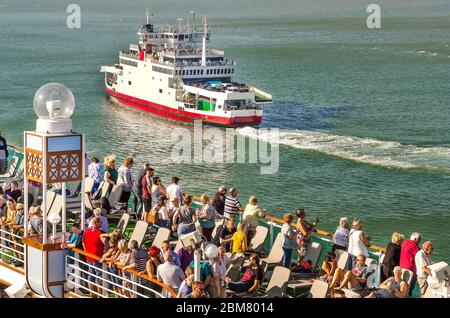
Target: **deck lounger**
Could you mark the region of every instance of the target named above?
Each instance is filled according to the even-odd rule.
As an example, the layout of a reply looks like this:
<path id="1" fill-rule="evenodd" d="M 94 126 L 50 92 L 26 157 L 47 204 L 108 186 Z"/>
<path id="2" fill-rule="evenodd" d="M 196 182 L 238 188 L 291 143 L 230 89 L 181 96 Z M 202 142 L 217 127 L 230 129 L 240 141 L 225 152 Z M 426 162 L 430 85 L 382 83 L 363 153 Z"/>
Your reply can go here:
<path id="1" fill-rule="evenodd" d="M 152 242 L 152 245 L 157 247 L 161 249 L 163 241 L 168 240 L 170 236 L 170 230 L 166 228 L 160 227 L 159 228 Z"/>
<path id="2" fill-rule="evenodd" d="M 53 214 L 61 215 L 62 209 L 62 195 L 57 194 L 55 197 L 51 206 L 49 210 L 48 208 L 48 215 Z"/>
<path id="3" fill-rule="evenodd" d="M 101 198 L 107 197 L 106 196 L 108 192 L 108 188 L 109 190 L 110 184 L 108 183 L 102 182 L 101 191 Z"/>
<path id="4" fill-rule="evenodd" d="M 284 254 L 282 248 L 281 244 L 282 240 L 282 233 L 278 233 L 278 234 L 273 244 L 268 256 L 266 258 L 262 258 L 261 261 L 263 261 L 269 264 L 269 268 L 272 265 L 277 265 L 281 263 Z"/>
<path id="5" fill-rule="evenodd" d="M 312 242 L 308 244 L 306 252 L 302 262 L 311 261 L 311 272 L 307 273 L 292 273 L 292 277 L 296 279 L 306 278 L 311 277 L 311 278 L 316 277 L 318 273 L 317 266 L 321 254 L 322 248 L 322 244 L 316 242 Z"/>
<path id="6" fill-rule="evenodd" d="M 129 244 L 130 249 L 131 247 L 131 243 L 134 239 L 135 240 L 138 242 L 139 248 L 142 244 L 148 227 L 148 223 L 143 221 L 137 221 L 132 233 L 130 237 Z"/>
<path id="7" fill-rule="evenodd" d="M 51 207 L 56 196 L 56 193 L 52 191 L 48 190 L 47 190 L 45 194 L 46 195 L 46 199 L 47 211 L 44 211 L 43 205 L 43 201 L 41 204 L 41 209 L 42 211 L 48 213 L 46 212 L 50 211 Z"/>
<path id="8" fill-rule="evenodd" d="M 344 250 L 336 249 L 335 253 L 336 255 L 337 264 L 337 268 L 339 268 L 343 270 L 345 270 L 346 266 L 349 256 L 348 252 Z"/>
<path id="9" fill-rule="evenodd" d="M 365 264 L 367 265 L 365 266 L 369 266 L 373 264 L 375 264 L 376 266 L 377 262 L 375 259 L 370 258 L 366 258 Z"/>
<path id="10" fill-rule="evenodd" d="M 109 206 L 110 204 L 111 209 L 110 213 L 112 214 L 117 212 L 120 210 L 117 203 L 118 203 L 121 197 L 122 193 L 122 187 L 120 186 L 114 185 L 108 198 Z"/>
<path id="11" fill-rule="evenodd" d="M 16 175 L 17 165 L 19 159 L 17 156 L 13 156 L 9 162 L 9 166 L 8 171 L 4 174 L 0 175 L 0 182 L 2 182 L 10 178 L 12 178 Z"/>
<path id="12" fill-rule="evenodd" d="M 88 211 L 93 211 L 94 209 L 93 205 L 88 193 L 84 193 L 83 195 L 85 200 L 85 206 Z"/>
<path id="13" fill-rule="evenodd" d="M 257 226 L 255 235 L 252 239 L 249 246 L 249 251 L 252 251 L 259 252 L 263 249 L 265 240 L 266 240 L 268 233 L 269 228 L 262 226 Z"/>
<path id="14" fill-rule="evenodd" d="M 411 284 L 413 277 L 414 274 L 413 271 L 406 269 L 402 268 L 402 279 L 406 281 L 408 283 L 408 287 L 412 285 Z"/>
<path id="15" fill-rule="evenodd" d="M 326 282 L 318 280 L 315 280 L 312 285 L 311 289 L 309 293 L 309 298 L 326 298 L 328 288 L 328 284 Z"/>
<path id="16" fill-rule="evenodd" d="M 244 265 L 244 259 L 245 259 L 242 255 L 242 257 L 235 258 L 231 260 L 230 264 L 228 266 L 227 271 L 225 276 L 230 278 L 234 281 L 237 281 L 239 278 L 240 273 L 243 263 Z"/>
<path id="17" fill-rule="evenodd" d="M 174 248 L 174 252 L 177 253 L 178 253 L 178 252 L 182 247 L 183 249 L 183 246 L 180 240 L 178 240 L 176 246 Z"/>
<path id="18" fill-rule="evenodd" d="M 69 196 L 73 198 L 73 197 L 77 197 L 78 195 L 79 190 L 81 185 L 81 182 L 77 181 L 75 182 L 69 182 L 67 188 L 70 192 L 70 194 Z"/>
<path id="19" fill-rule="evenodd" d="M 219 236 L 224 223 L 224 219 L 220 219 L 215 221 L 215 226 L 212 232 L 211 239 L 211 243 L 216 244 L 220 243 L 219 242 Z"/>
<path id="20" fill-rule="evenodd" d="M 282 297 L 284 296 L 287 288 L 291 272 L 290 269 L 280 266 L 276 266 L 272 274 L 264 296 L 262 297 L 267 297 L 271 298 Z"/>
<path id="21" fill-rule="evenodd" d="M 361 295 L 358 293 L 349 289 L 345 288 L 344 288 L 341 290 L 345 293 L 345 297 L 348 298 L 361 298 Z"/>
<path id="22" fill-rule="evenodd" d="M 117 225 L 117 229 L 119 230 L 119 234 L 122 238 L 124 236 L 126 228 L 127 228 L 129 222 L 130 216 L 128 213 L 123 213 L 122 216 Z"/>
<path id="23" fill-rule="evenodd" d="M 94 179 L 90 177 L 86 177 L 85 180 L 85 187 L 84 191 L 87 193 L 91 193 L 94 185 L 95 180 Z"/>

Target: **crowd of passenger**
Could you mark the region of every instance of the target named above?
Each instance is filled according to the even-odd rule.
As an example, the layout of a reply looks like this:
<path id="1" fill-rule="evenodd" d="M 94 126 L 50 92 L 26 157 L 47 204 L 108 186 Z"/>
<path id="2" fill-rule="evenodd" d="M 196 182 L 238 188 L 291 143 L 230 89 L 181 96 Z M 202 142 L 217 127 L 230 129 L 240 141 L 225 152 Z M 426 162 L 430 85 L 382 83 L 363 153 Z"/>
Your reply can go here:
<path id="1" fill-rule="evenodd" d="M 205 194 L 201 196 L 199 208 L 194 208 L 192 196 L 186 195 L 180 184 L 180 177 L 171 177 L 171 184 L 165 187 L 148 162 L 144 162 L 133 177 L 131 170 L 135 159 L 127 156 L 117 170 L 115 155 L 109 155 L 102 162 L 94 156 L 87 166 L 87 175 L 94 180 L 90 196 L 95 202 L 93 211 L 88 211 L 84 232 L 79 221 L 72 225 L 70 238 L 62 247 L 83 249 L 86 253 L 87 272 L 86 277 L 93 298 L 103 293 L 102 270 L 108 271 L 110 287 L 118 295 L 128 297 L 132 295 L 132 275 L 138 277 L 141 285 L 163 292 L 161 283 L 170 287 L 180 298 L 225 297 L 227 292 L 236 296 L 257 293 L 265 277 L 259 254 L 248 249 L 260 220 L 266 216 L 267 211 L 261 208 L 256 197 L 251 195 L 245 207 L 238 198 L 238 189 L 220 186 L 212 198 Z M 365 260 L 369 257 L 370 237 L 364 232 L 362 220 L 356 219 L 352 221 L 343 216 L 333 236 L 332 250 L 327 251 L 318 278 L 328 283 L 331 297 L 344 297 L 342 290 L 346 288 L 356 291 L 367 290 L 367 281 L 374 271 Z M 402 234 L 395 232 L 387 247 L 381 267 L 381 285 L 375 290 L 371 290 L 367 297 L 374 298 L 403 298 L 411 295 L 417 282 L 421 296 L 425 294 L 433 244 L 429 241 L 422 243 L 422 234 L 412 233 L 409 240 L 405 240 Z M 130 241 L 117 230 L 111 231 L 107 215 L 115 208 L 108 204 L 108 194 L 115 185 L 123 187 L 119 203 L 135 212 L 138 218 L 157 228 L 168 228 L 174 240 L 195 231 L 201 232 L 206 241 L 218 245 L 218 255 L 213 259 L 209 259 L 204 255 L 200 265 L 200 280 L 194 280 L 194 251 L 192 247 L 184 247 L 175 252 L 169 239 L 160 246 L 151 245 L 146 248 L 135 240 Z M 307 269 L 308 265 L 303 261 L 313 233 L 317 231 L 318 218 L 313 222 L 307 221 L 305 209 L 300 208 L 283 216 L 284 223 L 281 230 L 283 255 L 282 266 L 289 268 L 301 266 Z M 17 181 L 13 181 L 7 191 L 0 190 L 0 225 L 19 235 L 24 225 L 24 204 L 19 202 L 22 194 Z M 44 225 L 40 205 L 32 205 L 29 211 L 29 234 L 42 234 Z M 240 277 L 231 277 L 226 273 L 229 266 L 244 257 L 248 264 Z M 337 267 L 337 250 L 346 250 L 350 256 L 344 268 Z M 403 274 L 404 270 L 410 270 L 413 275 L 409 285 Z M 222 222 L 217 235 L 212 235 L 218 221 Z M 101 194 L 105 184 L 109 186 L 106 194 Z M 14 253 L 17 260 L 24 260 L 21 255 Z M 128 207 L 133 193 L 132 207 Z M 19 266 L 19 262 L 15 259 L 14 264 Z M 295 265 L 291 262 L 296 256 Z M 298 218 L 294 224 L 294 215 Z"/>

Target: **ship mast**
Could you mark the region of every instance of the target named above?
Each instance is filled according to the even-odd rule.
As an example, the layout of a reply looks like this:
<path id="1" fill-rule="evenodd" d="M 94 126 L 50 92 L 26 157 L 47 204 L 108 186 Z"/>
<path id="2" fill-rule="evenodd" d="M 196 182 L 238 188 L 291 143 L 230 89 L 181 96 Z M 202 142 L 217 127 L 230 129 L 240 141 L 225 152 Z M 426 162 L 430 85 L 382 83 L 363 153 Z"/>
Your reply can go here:
<path id="1" fill-rule="evenodd" d="M 146 7 L 145 10 L 146 20 L 146 24 L 149 24 L 149 16 L 151 15 L 151 11 L 149 7 Z"/>
<path id="2" fill-rule="evenodd" d="M 203 16 L 202 18 L 202 22 L 204 30 L 203 29 L 202 46 L 202 66 L 205 67 L 206 65 L 206 40 L 208 28 L 207 20 L 206 16 Z"/>

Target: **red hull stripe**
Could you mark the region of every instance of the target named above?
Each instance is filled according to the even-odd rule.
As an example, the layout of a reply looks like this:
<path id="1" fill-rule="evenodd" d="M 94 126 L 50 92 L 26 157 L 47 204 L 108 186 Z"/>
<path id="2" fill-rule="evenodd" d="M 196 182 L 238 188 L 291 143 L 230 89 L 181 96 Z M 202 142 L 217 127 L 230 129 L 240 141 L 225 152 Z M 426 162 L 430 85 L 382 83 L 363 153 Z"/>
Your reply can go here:
<path id="1" fill-rule="evenodd" d="M 211 116 L 194 113 L 178 109 L 176 109 L 137 98 L 114 91 L 105 86 L 105 89 L 108 94 L 116 98 L 120 102 L 126 105 L 144 110 L 163 117 L 167 117 L 175 120 L 191 122 L 200 119 L 207 123 L 226 126 L 249 125 L 257 125 L 261 124 L 262 116 L 229 117 Z"/>

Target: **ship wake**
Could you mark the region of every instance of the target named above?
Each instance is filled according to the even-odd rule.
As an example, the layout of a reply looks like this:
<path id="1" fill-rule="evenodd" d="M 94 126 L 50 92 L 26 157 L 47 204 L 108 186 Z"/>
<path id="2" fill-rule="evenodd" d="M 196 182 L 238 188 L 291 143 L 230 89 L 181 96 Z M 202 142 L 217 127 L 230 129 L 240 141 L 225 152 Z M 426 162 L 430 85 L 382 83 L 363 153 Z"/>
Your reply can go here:
<path id="1" fill-rule="evenodd" d="M 324 133 L 315 131 L 297 130 L 280 130 L 278 144 L 295 148 L 314 151 L 362 163 L 376 165 L 390 168 L 413 169 L 420 169 L 437 170 L 450 172 L 450 148 L 444 147 L 420 147 L 413 145 L 407 145 L 392 141 L 383 141 L 365 137 L 345 136 Z M 252 138 L 256 138 L 267 141 L 275 141 L 270 139 L 270 134 L 259 134 L 255 128 L 245 127 L 237 130 L 238 134 Z"/>

